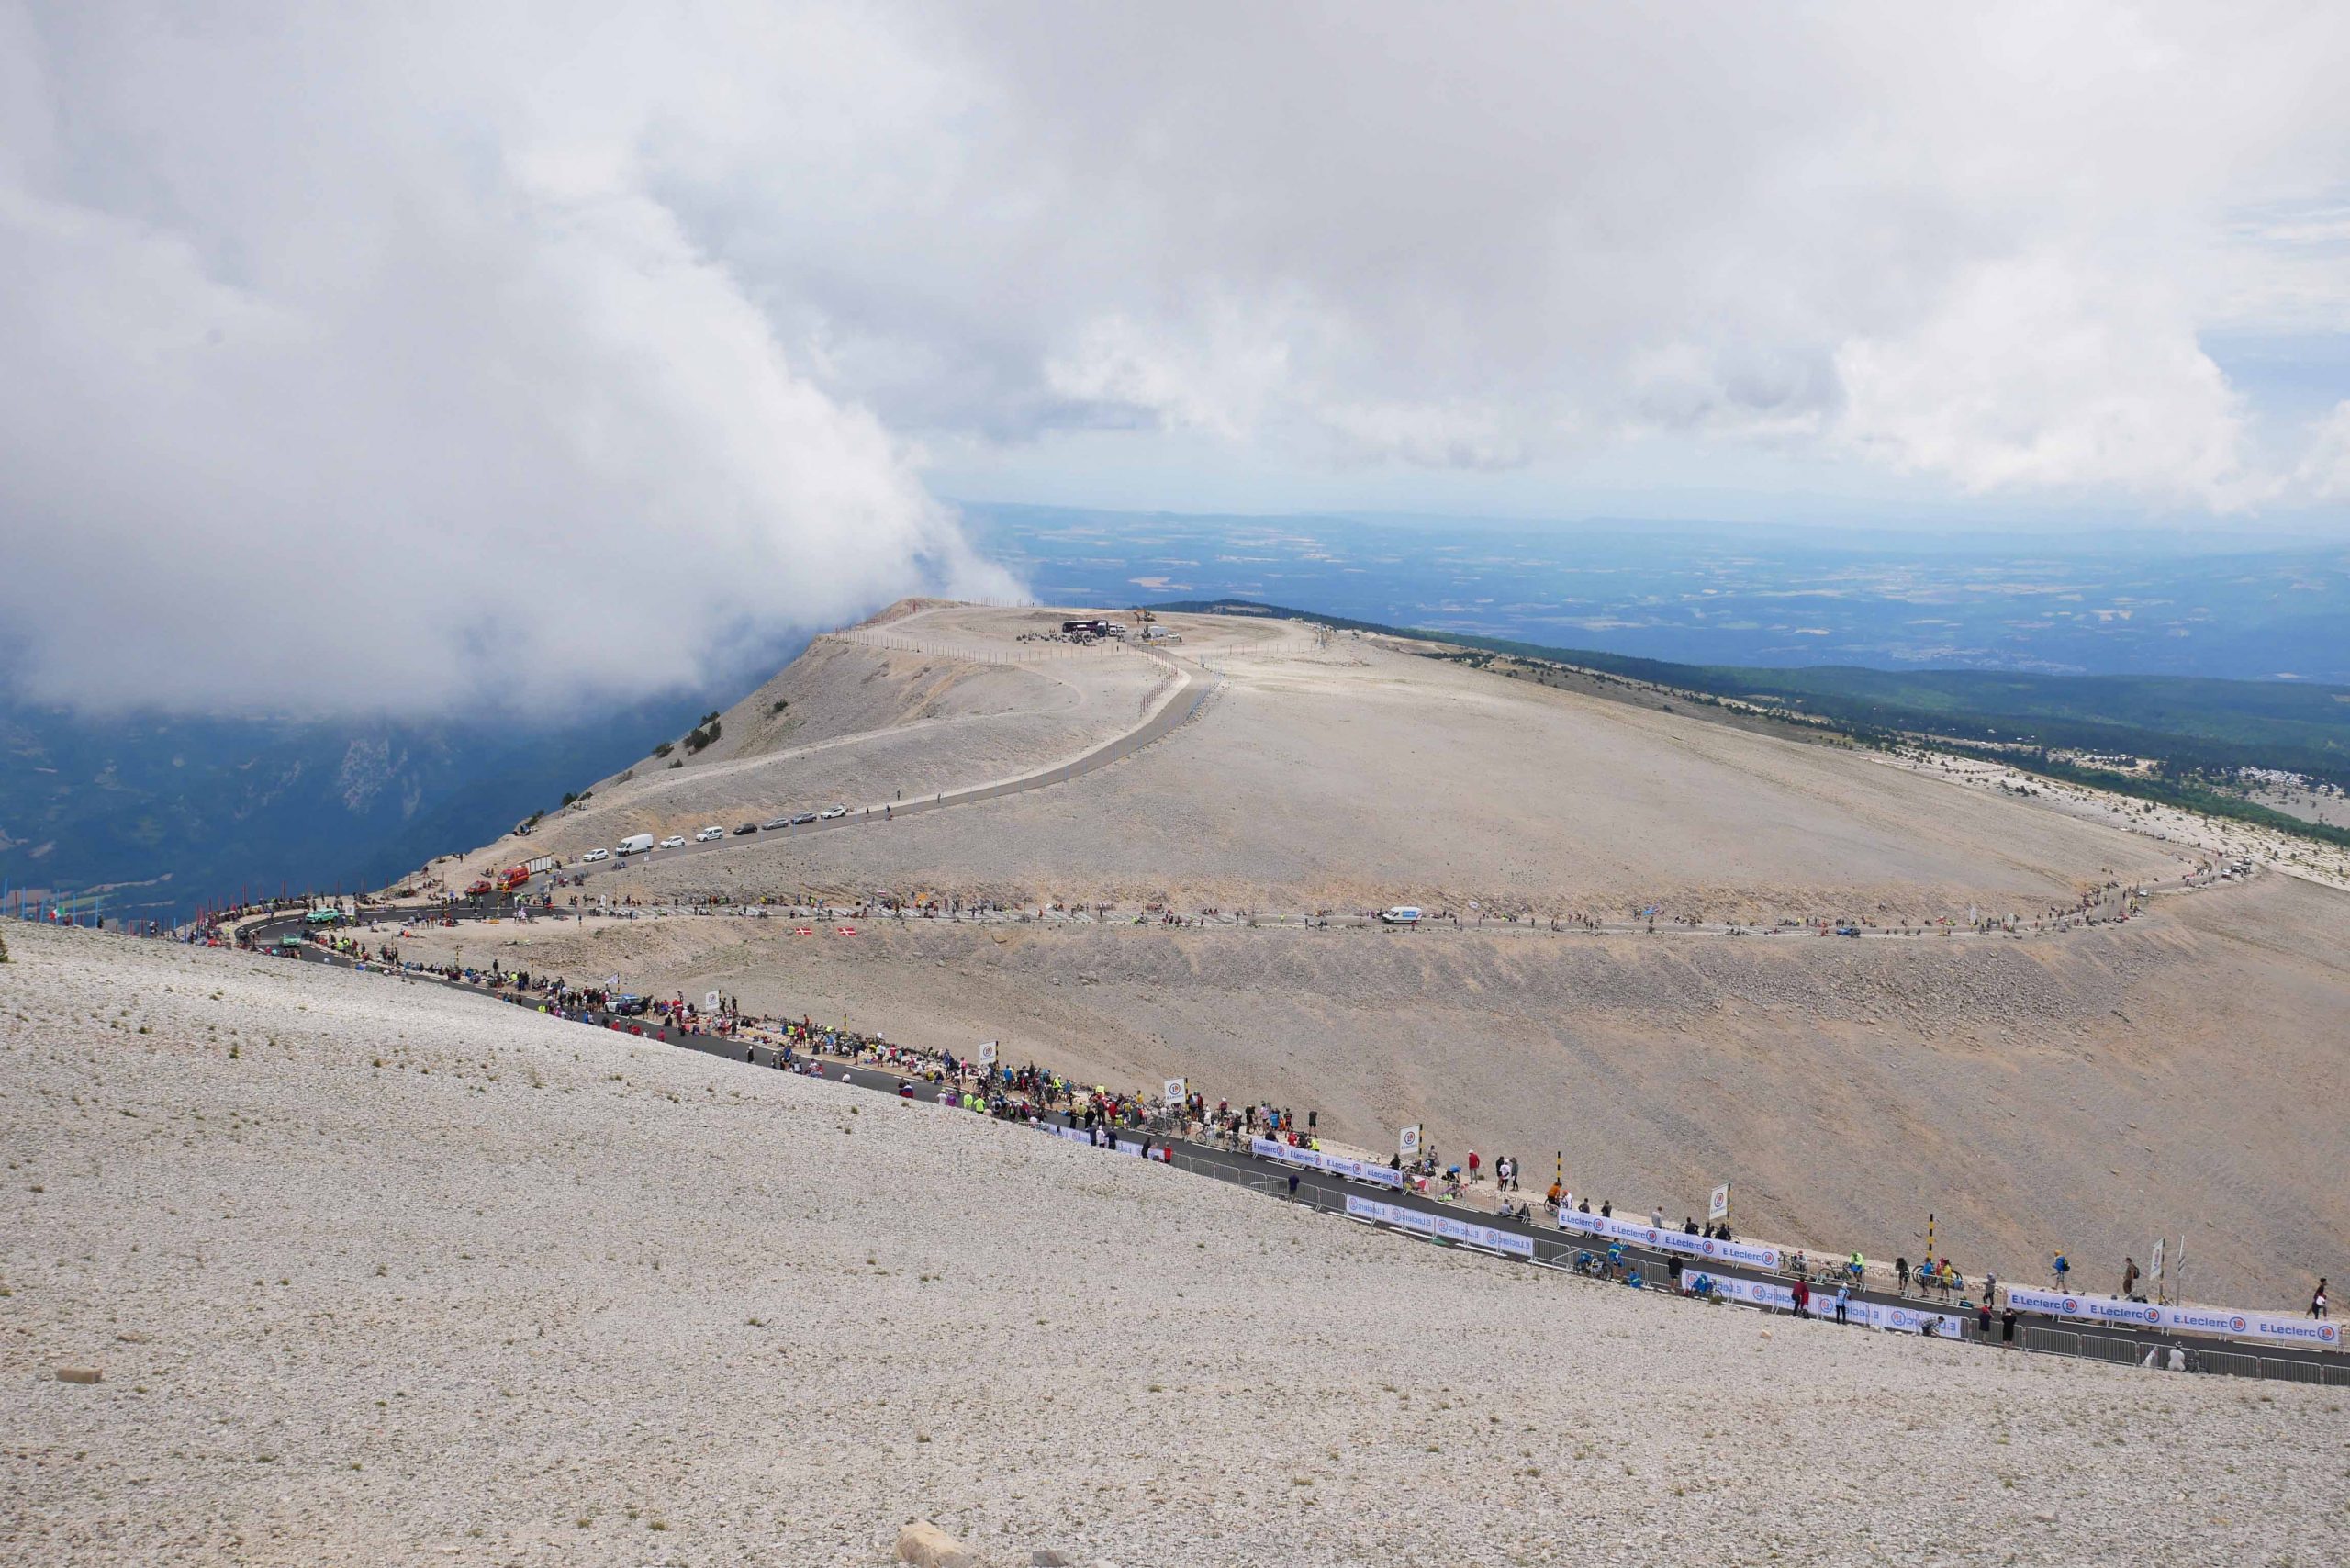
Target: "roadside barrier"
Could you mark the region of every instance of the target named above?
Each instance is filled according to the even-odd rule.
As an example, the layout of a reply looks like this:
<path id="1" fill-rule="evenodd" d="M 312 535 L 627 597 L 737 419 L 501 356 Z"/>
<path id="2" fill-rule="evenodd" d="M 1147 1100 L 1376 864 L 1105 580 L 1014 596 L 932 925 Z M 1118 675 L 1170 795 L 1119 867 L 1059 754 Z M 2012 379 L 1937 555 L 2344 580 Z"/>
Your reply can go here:
<path id="1" fill-rule="evenodd" d="M 1568 1233 L 1634 1244 L 1704 1260 L 1735 1263 L 1777 1272 L 1782 1267 L 1782 1249 L 1772 1245 L 1724 1240 L 1575 1211 L 1562 1211 L 1558 1217 L 1558 1228 Z"/>
<path id="2" fill-rule="evenodd" d="M 2139 1328 L 2208 1335 L 2327 1350 L 2341 1349 L 2340 1327 L 2333 1321 L 2215 1307 L 2167 1306 L 2120 1298 L 2054 1291 L 2010 1284 L 2005 1287 L 2007 1305 L 2017 1309 L 2060 1318 L 2111 1323 Z"/>
<path id="3" fill-rule="evenodd" d="M 1846 1323 L 1895 1332 L 1930 1333 L 1942 1338 L 1955 1339 L 1964 1337 L 1961 1320 L 1954 1314 L 1937 1314 L 1900 1305 L 1870 1302 L 1855 1297 L 1847 1302 Z M 1710 1277 L 1713 1295 L 1732 1302 L 1792 1314 L 1794 1307 L 1792 1287 L 1770 1282 Z M 1834 1321 L 1833 1293 L 1813 1294 L 1808 1309 L 1810 1316 Z M 1689 1276 L 1684 1275 L 1684 1293 L 1687 1294 Z"/>
<path id="4" fill-rule="evenodd" d="M 1278 1140 L 1259 1137 L 1251 1139 L 1251 1152 L 1257 1156 L 1365 1183 L 1400 1190 L 1403 1185 L 1402 1173 L 1384 1166 L 1286 1144 Z"/>
<path id="5" fill-rule="evenodd" d="M 1345 1212 L 1350 1216 L 1531 1260 L 1535 1255 L 1530 1236 L 1502 1230 L 1441 1215 L 1350 1194 L 1346 1198 Z"/>

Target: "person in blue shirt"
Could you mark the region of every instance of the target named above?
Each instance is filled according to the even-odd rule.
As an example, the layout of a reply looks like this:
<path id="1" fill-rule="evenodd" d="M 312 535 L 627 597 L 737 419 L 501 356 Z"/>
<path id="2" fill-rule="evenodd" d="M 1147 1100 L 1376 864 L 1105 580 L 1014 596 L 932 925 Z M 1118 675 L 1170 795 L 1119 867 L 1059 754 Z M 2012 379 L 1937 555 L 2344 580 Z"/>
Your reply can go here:
<path id="1" fill-rule="evenodd" d="M 2053 1287 L 2059 1291 L 2065 1289 L 2070 1266 L 2067 1258 L 2060 1251 L 2054 1254 L 2053 1263 Z"/>

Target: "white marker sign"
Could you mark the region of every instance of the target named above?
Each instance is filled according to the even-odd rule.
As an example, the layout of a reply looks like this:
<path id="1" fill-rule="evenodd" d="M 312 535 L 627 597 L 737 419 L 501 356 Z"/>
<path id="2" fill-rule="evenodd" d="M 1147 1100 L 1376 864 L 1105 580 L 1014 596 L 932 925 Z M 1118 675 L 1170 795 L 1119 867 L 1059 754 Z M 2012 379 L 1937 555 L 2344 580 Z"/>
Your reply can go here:
<path id="1" fill-rule="evenodd" d="M 992 1066 L 997 1058 L 998 1042 L 991 1040 L 979 1044 L 977 1059 L 983 1065 Z"/>
<path id="2" fill-rule="evenodd" d="M 1170 1106 L 1185 1103 L 1187 1096 L 1187 1081 L 1183 1077 L 1167 1079 L 1164 1083 L 1164 1102 Z"/>
<path id="3" fill-rule="evenodd" d="M 1402 1128 L 1399 1137 L 1399 1154 L 1406 1159 L 1416 1157 L 1420 1148 L 1422 1128 L 1419 1124 Z"/>
<path id="4" fill-rule="evenodd" d="M 703 1010 L 706 1014 L 714 1014 L 720 1011 L 722 998 L 720 991 L 713 990 L 707 992 L 704 999 Z"/>
<path id="5" fill-rule="evenodd" d="M 1709 1197 L 1708 1212 L 1710 1220 L 1718 1221 L 1726 1219 L 1729 1206 L 1729 1183 L 1723 1183 L 1713 1190 Z"/>

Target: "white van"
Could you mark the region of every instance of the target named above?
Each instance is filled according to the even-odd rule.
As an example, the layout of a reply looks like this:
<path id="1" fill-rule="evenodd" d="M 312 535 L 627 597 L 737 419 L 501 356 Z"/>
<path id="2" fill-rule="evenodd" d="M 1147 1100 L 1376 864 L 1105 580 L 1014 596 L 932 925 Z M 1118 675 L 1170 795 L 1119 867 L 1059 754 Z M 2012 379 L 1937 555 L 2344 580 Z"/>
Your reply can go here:
<path id="1" fill-rule="evenodd" d="M 638 834 L 624 838 L 616 847 L 616 853 L 622 857 L 652 851 L 655 845 L 654 837 L 649 834 Z"/>
<path id="2" fill-rule="evenodd" d="M 1395 925 L 1409 925 L 1417 924 L 1422 919 L 1422 910 L 1416 906 L 1393 906 L 1381 912 L 1378 917 L 1382 923 Z"/>
<path id="3" fill-rule="evenodd" d="M 725 831 L 722 827 L 712 825 L 700 830 L 695 836 L 697 842 L 711 842 L 724 838 Z"/>

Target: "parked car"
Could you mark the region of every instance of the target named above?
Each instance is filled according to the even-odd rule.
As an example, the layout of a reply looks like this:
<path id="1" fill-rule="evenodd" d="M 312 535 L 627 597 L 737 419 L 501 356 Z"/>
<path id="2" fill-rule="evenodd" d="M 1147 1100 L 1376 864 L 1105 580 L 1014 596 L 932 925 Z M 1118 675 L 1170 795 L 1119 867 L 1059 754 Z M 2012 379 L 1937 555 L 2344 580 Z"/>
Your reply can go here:
<path id="1" fill-rule="evenodd" d="M 792 825 L 793 819 L 783 817 L 778 817 L 762 824 L 764 828 L 770 831 L 781 829 Z"/>
<path id="2" fill-rule="evenodd" d="M 599 847 L 588 850 L 581 857 L 584 862 L 599 862 L 609 858 L 609 850 Z"/>
<path id="3" fill-rule="evenodd" d="M 735 827 L 733 831 L 735 835 L 742 835 L 754 834 L 761 830 L 756 823 L 744 823 Z"/>
<path id="4" fill-rule="evenodd" d="M 725 835 L 725 830 L 719 826 L 711 825 L 700 830 L 695 836 L 696 842 L 709 842 L 721 839 Z"/>
<path id="5" fill-rule="evenodd" d="M 799 813 L 789 819 L 790 825 L 803 825 L 812 823 L 817 820 L 816 812 L 809 812 Z"/>
<path id="6" fill-rule="evenodd" d="M 662 848 L 677 848 L 685 846 L 688 841 L 683 835 L 673 835 L 660 840 L 658 846 Z"/>
<path id="7" fill-rule="evenodd" d="M 845 817 L 847 813 L 847 807 L 835 803 L 819 813 L 820 819 L 830 820 Z"/>

